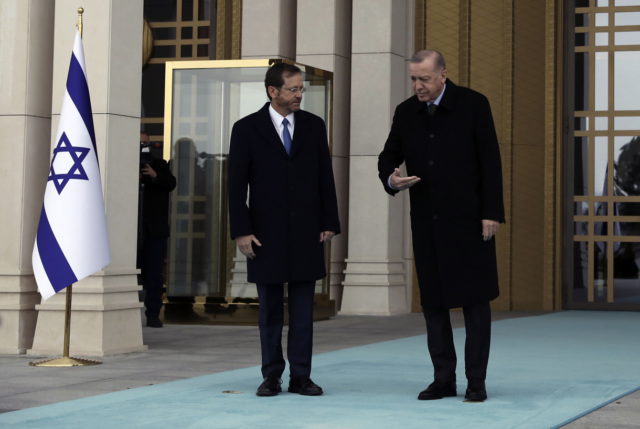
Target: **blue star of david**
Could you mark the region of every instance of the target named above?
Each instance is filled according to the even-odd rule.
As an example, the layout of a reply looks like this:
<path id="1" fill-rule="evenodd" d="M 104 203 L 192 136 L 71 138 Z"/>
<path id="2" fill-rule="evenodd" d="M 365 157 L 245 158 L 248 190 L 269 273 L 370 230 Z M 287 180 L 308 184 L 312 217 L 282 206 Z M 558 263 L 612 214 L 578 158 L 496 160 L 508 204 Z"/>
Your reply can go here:
<path id="1" fill-rule="evenodd" d="M 83 160 L 84 160 L 91 149 L 88 148 L 73 146 L 64 132 L 63 132 L 54 151 L 54 155 L 51 164 L 48 180 L 53 182 L 59 195 L 71 179 L 85 180 L 89 180 L 89 179 L 82 165 Z M 54 169 L 54 165 L 57 157 L 60 153 L 68 153 L 73 161 L 73 164 L 67 173 L 61 174 L 57 173 Z"/>

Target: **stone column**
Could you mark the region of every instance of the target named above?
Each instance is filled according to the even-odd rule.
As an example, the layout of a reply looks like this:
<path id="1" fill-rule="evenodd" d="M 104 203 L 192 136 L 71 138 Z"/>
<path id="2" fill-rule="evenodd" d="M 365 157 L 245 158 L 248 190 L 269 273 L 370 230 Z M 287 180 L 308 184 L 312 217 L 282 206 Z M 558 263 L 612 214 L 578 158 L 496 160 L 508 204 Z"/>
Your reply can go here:
<path id="1" fill-rule="evenodd" d="M 296 52 L 296 0 L 243 0 L 242 15 L 242 44 L 241 55 L 243 59 L 258 58 L 286 58 L 294 60 Z"/>
<path id="2" fill-rule="evenodd" d="M 333 72 L 332 147 L 333 168 L 337 191 L 342 233 L 332 240 L 331 250 L 330 283 L 330 297 L 336 300 L 339 310 L 347 249 L 348 227 L 349 174 L 349 132 L 351 80 L 351 0 L 298 0 L 297 13 L 296 62 Z"/>
<path id="3" fill-rule="evenodd" d="M 410 281 L 404 257 L 405 239 L 405 212 L 404 199 L 408 197 L 404 192 L 392 197 L 385 193 L 377 177 L 377 157 L 388 134 L 395 106 L 405 98 L 406 67 L 405 60 L 407 46 L 408 8 L 412 2 L 408 0 L 353 0 L 352 37 L 351 106 L 351 138 L 349 180 L 349 247 L 341 310 L 341 314 L 361 314 L 384 315 L 408 312 L 407 285 Z"/>
<path id="4" fill-rule="evenodd" d="M 0 212 L 0 224 L 2 228 L 2 239 L 0 243 L 0 354 L 23 354 L 32 344 L 37 315 L 35 307 L 40 301 L 31 266 L 31 257 L 35 236 L 35 230 L 40 212 L 49 159 L 48 147 L 51 123 L 51 88 L 52 54 L 54 28 L 53 15 L 54 3 L 35 0 L 3 0 L 0 5 L 0 94 L 0 168 L 3 178 L 0 182 L 0 193 L 3 197 L 3 208 Z"/>
<path id="5" fill-rule="evenodd" d="M 135 265 L 136 259 L 138 172 L 142 46 L 143 4 L 139 1 L 119 0 L 84 0 L 84 48 L 106 210 L 112 261 L 104 270 L 74 285 L 71 324 L 70 354 L 94 356 L 146 350 L 142 340 L 141 316 Z M 53 85 L 51 134 L 55 136 L 68 69 L 77 14 L 78 1 L 72 0 L 56 0 L 55 5 L 55 40 L 53 52 Z M 59 293 L 37 307 L 39 314 L 33 346 L 27 353 L 35 355 L 60 355 L 62 345 L 65 293 Z M 50 141 L 41 142 L 40 149 L 50 154 Z M 46 170 L 36 174 L 42 183 L 46 178 Z M 43 188 L 36 195 L 41 201 Z"/>

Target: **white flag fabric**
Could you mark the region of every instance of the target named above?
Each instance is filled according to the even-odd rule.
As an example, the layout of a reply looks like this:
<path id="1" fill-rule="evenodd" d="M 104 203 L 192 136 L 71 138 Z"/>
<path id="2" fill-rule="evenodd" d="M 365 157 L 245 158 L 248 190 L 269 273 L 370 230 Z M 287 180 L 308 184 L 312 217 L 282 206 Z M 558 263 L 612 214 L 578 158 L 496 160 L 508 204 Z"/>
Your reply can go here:
<path id="1" fill-rule="evenodd" d="M 81 36 L 76 32 L 61 112 L 38 229 L 32 256 L 33 269 L 39 292 L 45 300 L 66 287 L 96 272 L 110 263 L 110 256 L 103 197 L 92 115 Z"/>

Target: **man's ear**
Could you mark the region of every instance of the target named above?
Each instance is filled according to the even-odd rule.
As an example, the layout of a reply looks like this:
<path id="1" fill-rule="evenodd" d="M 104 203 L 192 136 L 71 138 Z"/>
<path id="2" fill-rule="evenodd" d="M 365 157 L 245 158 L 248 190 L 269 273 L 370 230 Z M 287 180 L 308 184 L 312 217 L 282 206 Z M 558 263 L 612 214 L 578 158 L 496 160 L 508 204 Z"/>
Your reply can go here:
<path id="1" fill-rule="evenodd" d="M 271 98 L 273 98 L 277 96 L 278 89 L 274 86 L 268 86 L 267 91 L 268 89 L 268 94 L 269 94 Z"/>

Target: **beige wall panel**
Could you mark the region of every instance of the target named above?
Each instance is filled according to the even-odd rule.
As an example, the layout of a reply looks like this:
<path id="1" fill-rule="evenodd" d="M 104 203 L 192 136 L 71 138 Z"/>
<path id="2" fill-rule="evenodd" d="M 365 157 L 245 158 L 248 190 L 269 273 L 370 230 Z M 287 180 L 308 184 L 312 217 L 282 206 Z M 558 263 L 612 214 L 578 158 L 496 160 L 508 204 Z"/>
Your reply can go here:
<path id="1" fill-rule="evenodd" d="M 544 211 L 545 191 L 544 184 L 545 108 L 545 5 L 541 2 L 516 2 L 514 10 L 514 75 L 513 98 L 513 127 L 514 173 L 512 190 L 513 206 L 512 218 L 514 223 L 512 246 L 512 268 L 513 272 L 512 301 L 514 310 L 541 309 L 542 303 L 544 276 Z"/>
<path id="2" fill-rule="evenodd" d="M 515 2 L 514 15 L 514 77 L 513 100 L 513 145 L 538 145 L 543 146 L 545 142 L 545 130 L 544 126 L 545 106 L 545 7 L 543 2 Z M 541 163 L 540 168 L 544 168 Z"/>
<path id="3" fill-rule="evenodd" d="M 500 146 L 503 174 L 505 212 L 507 223 L 502 227 L 497 239 L 497 248 L 500 289 L 500 296 L 493 304 L 493 308 L 501 310 L 511 310 L 511 291 L 513 284 L 511 272 L 512 244 L 512 230 L 515 226 L 511 212 L 512 184 L 512 156 L 511 152 L 512 136 L 511 108 L 512 98 L 512 57 L 511 53 L 512 35 L 512 20 L 510 2 L 499 0 L 472 0 L 469 7 L 470 18 L 469 39 L 469 86 L 487 96 L 490 102 Z"/>
<path id="4" fill-rule="evenodd" d="M 459 83 L 460 73 L 460 63 L 459 59 L 460 47 L 460 5 L 458 1 L 446 0 L 431 0 L 426 2 L 426 48 L 438 50 L 444 54 L 450 79 L 456 83 Z"/>
<path id="5" fill-rule="evenodd" d="M 512 234 L 513 238 L 512 253 L 512 287 L 511 291 L 512 311 L 542 310 L 543 261 L 544 257 L 543 247 L 544 243 L 544 237 L 542 233 L 544 229 L 544 179 L 543 175 L 544 147 L 537 145 L 515 145 L 513 151 L 513 166 L 515 173 L 513 183 L 513 223 Z"/>

